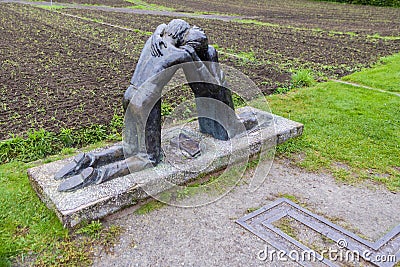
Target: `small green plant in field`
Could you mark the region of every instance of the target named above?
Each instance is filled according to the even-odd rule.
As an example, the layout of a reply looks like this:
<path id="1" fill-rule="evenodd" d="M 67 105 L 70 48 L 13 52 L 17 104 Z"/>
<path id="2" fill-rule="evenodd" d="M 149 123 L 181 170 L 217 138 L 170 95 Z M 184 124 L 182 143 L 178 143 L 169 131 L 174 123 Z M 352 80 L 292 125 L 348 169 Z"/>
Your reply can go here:
<path id="1" fill-rule="evenodd" d="M 257 61 L 255 54 L 253 51 L 248 52 L 244 52 L 240 51 L 241 52 L 237 53 L 237 57 L 239 57 L 242 61 L 243 59 L 244 63 L 252 62 L 253 63 Z"/>
<path id="2" fill-rule="evenodd" d="M 145 35 L 150 36 L 154 33 L 149 31 L 144 31 L 137 29 L 132 29 L 133 32 Z"/>
<path id="3" fill-rule="evenodd" d="M 88 224 L 74 233 L 64 229 L 54 212 L 50 211 L 37 196 L 29 182 L 27 175 L 27 169 L 36 166 L 36 164 L 28 164 L 17 161 L 0 165 L 0 203 L 0 251 L 0 266 L 11 266 L 12 262 L 19 266 L 27 266 L 32 264 L 39 266 L 85 266 L 90 265 L 92 261 L 93 247 L 97 245 L 107 247 L 116 242 L 122 229 L 117 226 L 103 227 L 100 222 L 96 221 Z M 35 262 L 26 262 L 25 255 L 31 261 Z"/>
<path id="4" fill-rule="evenodd" d="M 58 240 L 63 238 L 69 234 L 62 226 L 55 214 L 48 209 L 40 200 L 30 185 L 27 175 L 27 169 L 35 165 L 15 161 L 14 162 L 0 165 L 0 181 L 1 185 L 0 190 L 0 228 L 0 259 L 4 259 L 3 262 L 9 262 L 9 259 L 19 254 L 23 254 L 31 251 L 39 253 Z"/>
<path id="5" fill-rule="evenodd" d="M 381 6 L 394 7 L 400 7 L 400 2 L 397 0 L 326 0 L 328 1 L 335 2 L 352 4 L 365 5 Z M 320 1 L 322 0 L 318 0 L 316 1 Z"/>
<path id="6" fill-rule="evenodd" d="M 196 190 L 191 190 L 191 188 L 189 187 L 184 187 L 180 189 L 176 192 L 177 194 L 177 199 L 184 199 L 191 196 L 191 193 L 195 191 Z M 196 186 L 195 188 L 197 188 Z"/>
<path id="7" fill-rule="evenodd" d="M 240 16 L 240 14 L 230 13 L 223 13 L 212 11 L 194 11 L 196 12 L 191 12 L 188 14 L 203 15 L 207 15 L 224 16 Z"/>
<path id="8" fill-rule="evenodd" d="M 312 71 L 307 69 L 300 69 L 302 70 L 295 71 L 292 75 L 291 79 L 291 83 L 293 88 L 308 87 L 314 84 L 315 82 Z"/>
<path id="9" fill-rule="evenodd" d="M 230 55 L 235 57 L 241 61 L 239 62 L 241 65 L 245 65 L 249 63 L 256 63 L 257 61 L 257 59 L 254 52 L 253 51 L 249 51 L 247 52 L 241 51 L 237 52 L 231 49 L 227 49 L 225 53 L 223 50 L 219 52 L 223 53 L 221 54 L 227 53 Z"/>
<path id="10" fill-rule="evenodd" d="M 39 254 L 35 264 L 39 266 L 88 266 L 92 264 L 93 260 L 93 251 L 95 246 L 100 246 L 104 249 L 106 253 L 110 253 L 112 248 L 118 241 L 123 230 L 120 226 L 112 225 L 105 229 L 100 222 L 96 221 L 89 224 L 79 229 L 74 233 L 60 241 L 54 243 L 50 245 L 50 248 Z"/>

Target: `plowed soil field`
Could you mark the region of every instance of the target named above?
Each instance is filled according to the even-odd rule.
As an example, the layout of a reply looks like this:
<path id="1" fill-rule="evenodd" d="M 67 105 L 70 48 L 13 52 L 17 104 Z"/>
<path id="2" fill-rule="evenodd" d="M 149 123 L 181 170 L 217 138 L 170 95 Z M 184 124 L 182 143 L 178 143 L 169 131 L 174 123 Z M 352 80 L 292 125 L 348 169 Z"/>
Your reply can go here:
<path id="1" fill-rule="evenodd" d="M 122 116 L 121 99 L 128 84 L 145 41 L 160 23 L 167 23 L 172 17 L 74 9 L 63 9 L 51 11 L 32 6 L 2 3 L 0 7 L 0 63 L 0 139 L 8 138 L 12 134 L 21 134 L 28 130 L 41 128 L 56 132 L 63 128 L 78 128 L 96 124 L 108 124 L 115 113 Z M 198 1 L 181 3 L 177 1 L 150 0 L 149 2 L 196 12 L 204 2 L 203 11 L 234 13 L 257 16 L 257 21 L 226 21 L 186 18 L 188 22 L 202 27 L 209 37 L 209 42 L 217 47 L 222 62 L 240 70 L 249 76 L 265 94 L 271 93 L 278 87 L 288 85 L 292 70 L 308 68 L 313 70 L 318 79 L 337 78 L 373 64 L 379 57 L 400 52 L 400 40 L 396 38 L 382 38 L 382 36 L 399 36 L 399 21 L 392 21 L 393 16 L 399 15 L 398 10 L 389 8 L 363 7 L 357 11 L 360 15 L 352 20 L 348 12 L 357 12 L 352 9 L 339 18 L 335 16 L 341 12 L 332 13 L 332 7 L 340 6 L 320 2 L 321 7 L 328 7 L 325 13 L 306 15 L 298 5 L 272 5 L 268 14 L 251 1 L 240 9 L 234 8 L 241 3 L 235 0 L 223 8 L 216 2 Z M 130 31 L 102 24 L 103 22 L 132 29 Z M 85 19 L 70 17 L 64 14 L 76 15 Z M 315 2 L 299 1 L 313 6 Z M 295 7 L 300 8 L 299 12 L 295 12 Z"/>

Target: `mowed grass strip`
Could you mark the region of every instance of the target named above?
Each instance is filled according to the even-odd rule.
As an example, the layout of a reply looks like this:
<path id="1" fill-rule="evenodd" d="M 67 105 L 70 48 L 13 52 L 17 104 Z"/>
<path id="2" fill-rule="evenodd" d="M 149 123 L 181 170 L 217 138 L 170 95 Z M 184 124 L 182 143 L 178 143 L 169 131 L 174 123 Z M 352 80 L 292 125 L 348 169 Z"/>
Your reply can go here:
<path id="1" fill-rule="evenodd" d="M 400 92 L 400 54 L 395 55 L 383 58 L 378 64 L 371 69 L 367 69 L 361 72 L 355 73 L 343 78 L 343 80 L 352 82 L 367 86 L 378 89 L 394 92 Z"/>
<path id="2" fill-rule="evenodd" d="M 338 178 L 344 181 L 358 182 L 362 179 L 370 179 L 381 182 L 386 185 L 389 190 L 400 191 L 400 96 L 370 90 L 349 85 L 332 82 L 327 82 L 311 87 L 294 90 L 284 95 L 272 95 L 267 97 L 273 113 L 286 117 L 304 124 L 304 132 L 302 137 L 290 141 L 278 147 L 279 154 L 291 157 L 298 165 L 313 171 L 329 170 Z M 378 67 L 355 74 L 360 80 L 371 81 L 370 72 L 376 73 L 374 83 L 378 88 L 383 83 L 388 89 L 399 81 L 393 78 L 391 85 L 386 77 L 392 77 L 400 66 L 399 55 L 383 59 L 390 68 Z"/>

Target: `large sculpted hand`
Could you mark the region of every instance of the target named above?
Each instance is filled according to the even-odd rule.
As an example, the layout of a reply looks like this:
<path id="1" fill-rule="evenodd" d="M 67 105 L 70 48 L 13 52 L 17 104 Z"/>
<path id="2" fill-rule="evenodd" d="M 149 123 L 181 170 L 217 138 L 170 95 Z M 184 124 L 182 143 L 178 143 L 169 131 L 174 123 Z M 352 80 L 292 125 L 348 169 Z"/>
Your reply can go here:
<path id="1" fill-rule="evenodd" d="M 158 26 L 156 30 L 151 37 L 151 55 L 155 57 L 158 57 L 163 56 L 163 53 L 161 52 L 162 48 L 163 45 L 165 49 L 167 46 L 162 37 L 166 24 L 162 24 Z"/>
<path id="2" fill-rule="evenodd" d="M 180 48 L 184 49 L 187 53 L 188 52 L 191 57 L 193 61 L 201 61 L 199 57 L 196 52 L 195 48 L 194 48 L 190 45 L 185 45 Z"/>

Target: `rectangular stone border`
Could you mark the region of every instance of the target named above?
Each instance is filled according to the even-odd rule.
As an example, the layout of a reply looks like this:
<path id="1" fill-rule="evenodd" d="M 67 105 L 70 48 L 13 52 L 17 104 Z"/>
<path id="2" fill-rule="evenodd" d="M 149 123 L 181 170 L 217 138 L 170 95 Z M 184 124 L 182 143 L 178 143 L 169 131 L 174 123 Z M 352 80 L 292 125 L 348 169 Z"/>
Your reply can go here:
<path id="1" fill-rule="evenodd" d="M 236 221 L 240 225 L 279 250 L 283 250 L 288 254 L 292 246 L 296 247 L 301 251 L 312 251 L 307 246 L 289 236 L 272 224 L 286 216 L 288 216 L 292 218 L 334 241 L 345 240 L 347 243 L 347 249 L 354 251 L 358 251 L 360 256 L 365 260 L 376 266 L 383 267 L 391 267 L 400 261 L 400 225 L 397 226 L 383 237 L 374 243 L 367 241 L 322 217 L 314 214 L 289 200 L 284 198 L 281 198 L 243 217 Z M 364 251 L 371 251 L 370 260 L 379 255 L 396 255 L 396 262 L 391 263 L 387 262 L 385 263 L 370 261 L 363 254 Z M 328 266 L 338 266 L 327 259 L 323 259 L 321 262 Z M 312 266 L 309 262 L 303 261 L 297 261 L 301 266 Z M 317 252 L 317 257 L 322 257 Z"/>

